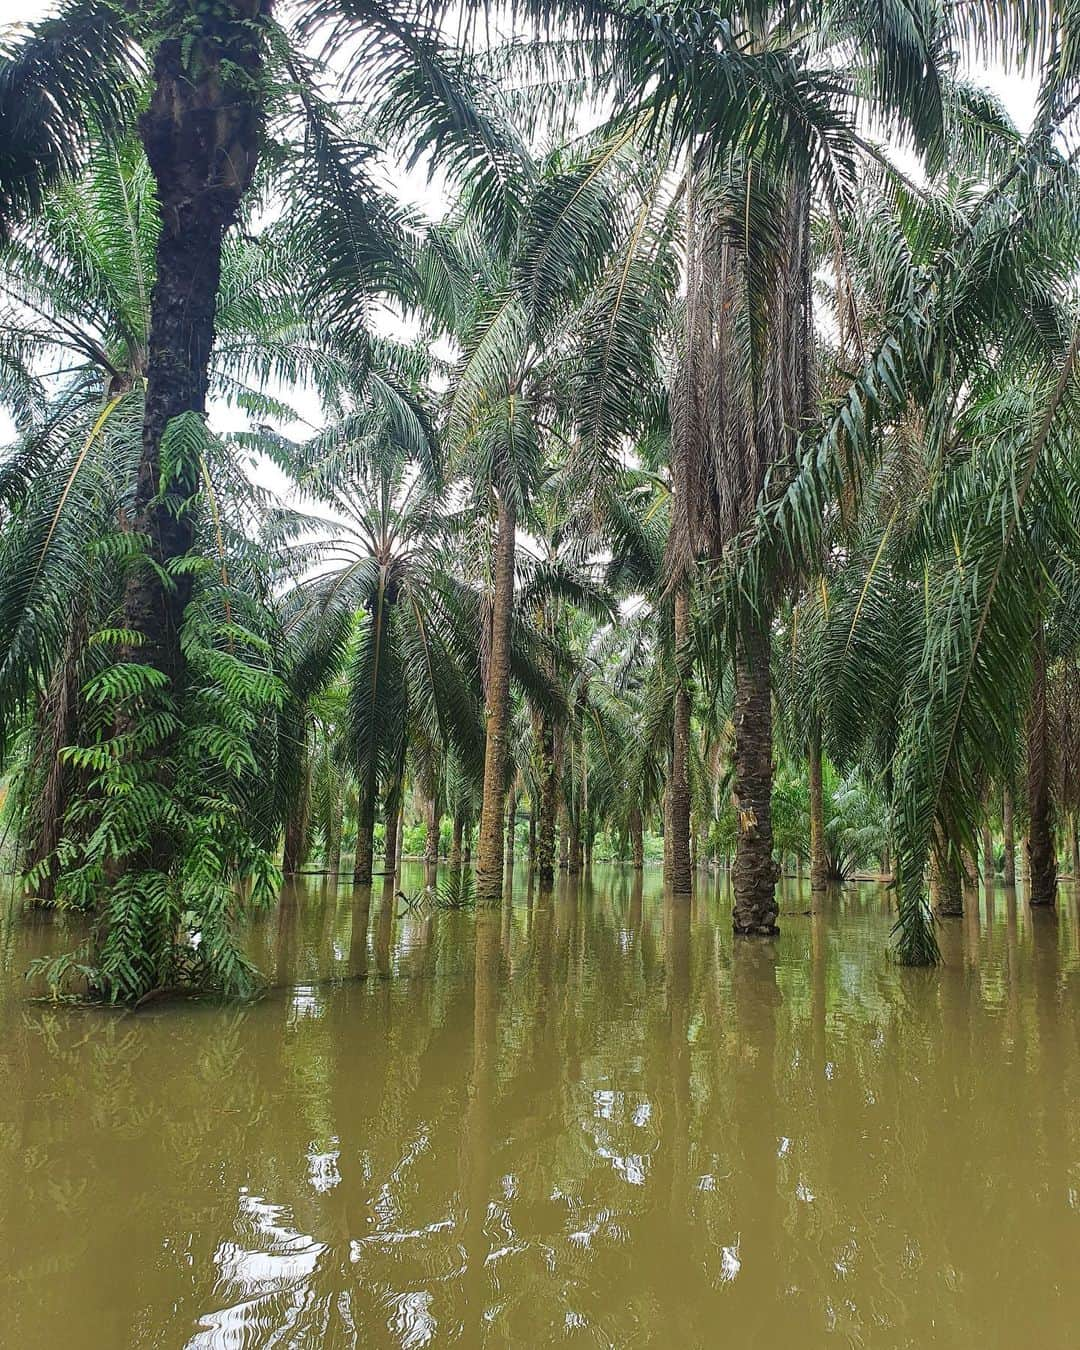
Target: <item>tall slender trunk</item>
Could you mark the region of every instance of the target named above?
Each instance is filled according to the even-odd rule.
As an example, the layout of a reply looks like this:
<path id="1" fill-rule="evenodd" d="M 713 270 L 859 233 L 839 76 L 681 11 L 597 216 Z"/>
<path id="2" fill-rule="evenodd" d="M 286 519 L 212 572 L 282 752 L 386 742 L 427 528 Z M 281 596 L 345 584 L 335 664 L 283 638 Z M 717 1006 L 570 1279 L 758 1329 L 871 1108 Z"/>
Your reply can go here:
<path id="1" fill-rule="evenodd" d="M 582 834 L 579 822 L 571 820 L 570 837 L 567 874 L 575 877 L 582 872 L 583 858 Z"/>
<path id="2" fill-rule="evenodd" d="M 1008 786 L 1003 791 L 1003 848 L 1004 852 L 1003 871 L 1003 880 L 1006 887 L 1015 887 L 1016 880 L 1015 859 L 1016 852 L 1015 847 L 1014 800 L 1012 788 Z"/>
<path id="3" fill-rule="evenodd" d="M 541 712 L 538 734 L 539 769 L 539 796 L 536 838 L 536 858 L 539 884 L 542 889 L 550 889 L 554 883 L 556 840 L 556 825 L 558 810 L 558 784 L 555 727 L 550 715 Z"/>
<path id="4" fill-rule="evenodd" d="M 690 755 L 691 723 L 691 698 L 689 684 L 690 596 L 688 581 L 682 581 L 674 593 L 674 637 L 678 673 L 673 708 L 672 731 L 672 754 L 668 798 L 668 812 L 664 840 L 666 883 L 675 894 L 688 894 L 692 891 Z"/>
<path id="5" fill-rule="evenodd" d="M 1080 881 L 1080 821 L 1078 821 L 1078 814 L 1075 810 L 1072 815 L 1071 828 L 1071 873 L 1074 883 Z"/>
<path id="6" fill-rule="evenodd" d="M 537 856 L 536 803 L 530 799 L 530 805 L 528 829 L 528 864 L 530 869 L 536 866 Z"/>
<path id="7" fill-rule="evenodd" d="M 330 780 L 330 798 L 325 826 L 326 840 L 326 866 L 328 872 L 335 880 L 340 869 L 342 821 L 343 809 L 341 791 L 335 780 Z"/>
<path id="8" fill-rule="evenodd" d="M 510 647 L 514 592 L 515 535 L 516 528 L 515 508 L 505 495 L 500 495 L 498 506 L 498 533 L 495 552 L 491 650 L 488 665 L 486 699 L 486 735 L 483 790 L 477 857 L 476 897 L 479 903 L 491 903 L 501 899 L 503 880 L 503 842 L 507 755 L 510 708 Z"/>
<path id="9" fill-rule="evenodd" d="M 385 828 L 385 839 L 384 864 L 385 874 L 389 877 L 396 875 L 397 868 L 398 838 L 400 815 L 400 804 L 397 794 L 392 794 L 384 814 Z"/>
<path id="10" fill-rule="evenodd" d="M 735 765 L 734 788 L 738 826 L 736 853 L 732 879 L 734 897 L 733 924 L 736 935 L 773 935 L 778 932 L 775 884 L 780 871 L 774 860 L 771 808 L 772 772 L 772 727 L 769 629 L 766 621 L 748 615 L 738 639 L 735 664 Z"/>
<path id="11" fill-rule="evenodd" d="M 464 814 L 460 809 L 456 809 L 453 818 L 451 849 L 449 857 L 449 865 L 453 870 L 462 867 L 463 852 Z"/>
<path id="12" fill-rule="evenodd" d="M 437 793 L 425 803 L 425 839 L 424 856 L 425 864 L 429 866 L 437 863 L 439 850 L 441 817 L 440 806 Z"/>
<path id="13" fill-rule="evenodd" d="M 375 813 L 376 805 L 374 785 L 370 782 L 362 787 L 359 797 L 357 831 L 353 882 L 358 885 L 370 885 L 372 880 Z"/>
<path id="14" fill-rule="evenodd" d="M 516 843 L 516 827 L 517 795 L 516 791 L 512 790 L 507 794 L 505 854 L 504 860 L 506 867 L 513 867 L 515 859 Z"/>
<path id="15" fill-rule="evenodd" d="M 1029 826 L 1027 839 L 1029 882 L 1029 903 L 1034 906 L 1054 904 L 1057 890 L 1057 863 L 1052 792 L 1052 756 L 1047 699 L 1047 662 L 1044 630 L 1040 620 L 1033 646 L 1033 670 L 1032 703 L 1028 735 L 1028 778 Z"/>
<path id="16" fill-rule="evenodd" d="M 993 885 L 996 870 L 995 863 L 992 832 L 989 825 L 985 824 L 982 829 L 982 868 L 984 884 L 989 888 Z"/>
<path id="17" fill-rule="evenodd" d="M 636 871 L 642 871 L 644 860 L 643 820 L 641 810 L 637 805 L 630 810 L 629 825 L 632 867 Z"/>
<path id="18" fill-rule="evenodd" d="M 287 876 L 296 873 L 303 867 L 308 857 L 311 789 L 311 765 L 306 747 L 302 752 L 301 774 L 298 792 L 290 805 L 285 830 L 282 870 Z"/>
<path id="19" fill-rule="evenodd" d="M 808 749 L 810 831 L 810 876 L 812 892 L 823 892 L 828 888 L 828 867 L 825 838 L 823 774 L 820 726 L 815 726 L 810 738 Z"/>

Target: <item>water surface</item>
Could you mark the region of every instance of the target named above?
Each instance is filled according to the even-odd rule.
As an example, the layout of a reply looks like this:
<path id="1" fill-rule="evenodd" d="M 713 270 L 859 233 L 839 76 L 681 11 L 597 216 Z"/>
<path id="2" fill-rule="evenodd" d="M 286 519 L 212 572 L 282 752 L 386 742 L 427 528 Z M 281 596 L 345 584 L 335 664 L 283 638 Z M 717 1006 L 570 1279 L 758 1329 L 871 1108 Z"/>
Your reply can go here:
<path id="1" fill-rule="evenodd" d="M 598 868 L 584 885 L 537 896 L 520 874 L 502 912 L 403 914 L 382 893 L 295 887 L 251 931 L 251 950 L 275 987 L 252 1006 L 165 1005 L 130 1014 L 56 1009 L 30 1002 L 22 973 L 33 956 L 77 940 L 71 919 L 10 915 L 0 929 L 0 1250 L 0 1345 L 27 1350 L 115 1350 L 119 1347 L 620 1347 L 1075 1347 L 1080 1339 L 1080 1093 L 1077 901 L 1064 890 L 1057 915 L 1032 915 L 1013 893 L 984 896 L 941 934 L 946 966 L 933 973 L 899 970 L 886 957 L 891 899 L 877 886 L 851 887 L 815 907 L 788 882 L 779 941 L 733 943 L 724 883 L 711 883 L 688 905 L 664 900 L 658 873 Z"/>

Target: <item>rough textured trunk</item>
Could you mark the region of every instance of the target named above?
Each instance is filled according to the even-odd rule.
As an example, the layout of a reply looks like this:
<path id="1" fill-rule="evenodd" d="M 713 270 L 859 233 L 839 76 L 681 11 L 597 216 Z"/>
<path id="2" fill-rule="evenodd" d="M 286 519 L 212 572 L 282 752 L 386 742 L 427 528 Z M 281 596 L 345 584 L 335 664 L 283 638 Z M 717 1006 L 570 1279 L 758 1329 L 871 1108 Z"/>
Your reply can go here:
<path id="1" fill-rule="evenodd" d="M 327 870 L 335 879 L 340 870 L 342 819 L 340 799 L 337 799 L 332 809 L 328 825 L 327 856 Z"/>
<path id="2" fill-rule="evenodd" d="M 964 873 L 961 858 L 955 849 L 948 850 L 943 847 L 940 851 L 935 850 L 931 862 L 930 885 L 932 904 L 940 917 L 955 917 L 963 914 Z"/>
<path id="3" fill-rule="evenodd" d="M 386 875 L 390 877 L 396 875 L 397 867 L 400 809 L 397 799 L 393 797 L 385 810 L 385 838 L 384 867 Z"/>
<path id="4" fill-rule="evenodd" d="M 683 581 L 674 594 L 674 635 L 678 676 L 673 707 L 672 732 L 672 754 L 667 803 L 667 815 L 664 844 L 665 850 L 665 879 L 670 889 L 676 894 L 688 894 L 692 889 L 690 756 L 691 748 L 691 698 L 689 684 L 690 603 L 689 584 Z"/>
<path id="5" fill-rule="evenodd" d="M 1029 826 L 1027 838 L 1028 873 L 1030 880 L 1029 903 L 1034 906 L 1054 904 L 1057 890 L 1057 864 L 1052 793 L 1052 757 L 1047 700 L 1047 672 L 1045 638 L 1041 623 L 1034 641 L 1032 700 L 1028 737 L 1028 784 Z"/>
<path id="6" fill-rule="evenodd" d="M 311 780 L 310 763 L 305 749 L 303 756 L 298 794 L 290 804 L 289 814 L 286 821 L 282 869 L 286 876 L 300 871 L 307 859 L 309 843 Z"/>
<path id="7" fill-rule="evenodd" d="M 556 825 L 558 810 L 558 786 L 555 733 L 554 724 L 549 716 L 542 713 L 538 732 L 539 770 L 539 796 L 536 841 L 536 858 L 540 888 L 550 889 L 554 883 L 556 839 Z"/>
<path id="8" fill-rule="evenodd" d="M 572 823 L 571 827 L 568 857 L 568 875 L 576 876 L 581 874 L 583 863 L 583 851 L 581 831 L 578 823 Z"/>
<path id="9" fill-rule="evenodd" d="M 41 871 L 34 887 L 34 895 L 39 902 L 49 904 L 54 900 L 57 871 L 54 853 L 60 841 L 71 781 L 77 771 L 63 762 L 60 751 L 76 742 L 79 711 L 79 692 L 82 681 L 81 662 L 88 635 L 85 611 L 80 606 L 72 616 L 61 661 L 39 706 L 37 758 L 45 772 L 40 792 L 31 807 L 32 834 L 28 843 L 25 866 L 28 872 L 40 867 Z"/>
<path id="10" fill-rule="evenodd" d="M 629 828 L 632 866 L 635 871 L 642 871 L 644 860 L 644 835 L 642 813 L 639 807 L 635 806 L 631 810 L 629 820 Z"/>
<path id="11" fill-rule="evenodd" d="M 214 17 L 179 0 L 155 5 L 150 25 L 156 37 L 149 103 L 138 124 L 161 212 L 151 301 L 140 463 L 126 523 L 145 547 L 146 561 L 132 570 L 126 583 L 120 626 L 139 637 L 121 650 L 121 660 L 153 667 L 166 678 L 159 696 L 182 706 L 187 676 L 181 631 L 193 584 L 193 573 L 173 566 L 191 552 L 197 522 L 191 503 L 200 482 L 196 457 L 174 451 L 166 444 L 167 430 L 182 415 L 204 419 L 224 233 L 236 218 L 255 171 L 262 139 L 262 20 L 267 12 L 264 0 L 228 0 Z M 111 950 L 114 969 L 120 954 L 147 990 L 168 972 L 176 946 L 175 913 L 171 905 L 122 905 L 95 930 L 98 950 Z M 119 869 L 135 877 L 151 870 L 171 875 L 183 837 L 168 822 L 154 821 L 142 845 L 125 856 Z M 173 792 L 175 780 L 175 732 L 140 752 L 143 768 L 164 794 Z M 114 724 L 119 735 L 132 734 L 144 714 L 139 706 L 119 709 Z"/>
<path id="12" fill-rule="evenodd" d="M 828 865 L 825 842 L 824 801 L 821 740 L 820 729 L 816 728 L 811 736 L 808 749 L 810 836 L 810 876 L 812 892 L 822 892 L 828 888 Z"/>
<path id="13" fill-rule="evenodd" d="M 1004 852 L 1003 871 L 1003 882 L 1008 887 L 1014 887 L 1016 882 L 1015 853 L 1014 797 L 1011 788 L 1006 787 L 1003 794 L 1003 848 Z"/>
<path id="14" fill-rule="evenodd" d="M 1071 874 L 1074 882 L 1080 880 L 1080 823 L 1076 812 L 1073 812 L 1071 827 Z"/>
<path id="15" fill-rule="evenodd" d="M 432 797 L 425 804 L 425 837 L 424 860 L 426 865 L 430 866 L 437 863 L 439 850 L 441 818 L 439 803 L 437 797 Z"/>
<path id="16" fill-rule="evenodd" d="M 504 861 L 506 867 L 513 867 L 515 859 L 516 843 L 516 827 L 517 793 L 512 790 L 508 793 L 506 811 L 506 832 Z"/>
<path id="17" fill-rule="evenodd" d="M 372 879 L 375 812 L 375 793 L 370 788 L 361 792 L 358 807 L 358 818 L 353 881 L 359 885 L 370 885 Z"/>
<path id="18" fill-rule="evenodd" d="M 166 672 L 173 692 L 181 692 L 185 671 L 179 636 L 192 585 L 191 575 L 180 573 L 166 586 L 158 569 L 189 553 L 196 524 L 191 512 L 181 508 L 198 486 L 198 465 L 190 462 L 170 463 L 162 485 L 162 443 L 169 424 L 183 414 L 205 415 L 223 237 L 235 218 L 256 169 L 263 132 L 258 92 L 262 62 L 258 19 L 266 13 L 265 0 L 228 0 L 227 17 L 214 22 L 215 36 L 167 37 L 156 46 L 151 102 L 140 120 L 140 134 L 155 181 L 161 220 L 156 250 L 156 277 L 151 303 L 142 448 L 132 512 L 132 528 L 145 536 L 154 567 L 139 568 L 128 583 L 124 603 L 124 627 L 140 634 L 142 640 L 130 657 Z M 162 29 L 179 29 L 188 6 L 172 2 L 162 17 Z"/>
<path id="19" fill-rule="evenodd" d="M 992 832 L 988 824 L 983 826 L 981 839 L 982 851 L 982 871 L 984 883 L 987 887 L 992 887 L 996 872 L 995 864 Z"/>
<path id="20" fill-rule="evenodd" d="M 503 882 L 503 850 L 508 730 L 510 713 L 510 642 L 513 605 L 516 519 L 513 505 L 500 495 L 498 507 L 498 534 L 495 551 L 491 648 L 488 664 L 486 698 L 486 735 L 483 791 L 477 857 L 476 897 L 479 903 L 493 903 L 501 898 Z"/>
<path id="21" fill-rule="evenodd" d="M 537 858 L 537 843 L 536 812 L 535 803 L 531 801 L 530 806 L 528 829 L 528 865 L 530 869 L 536 866 Z"/>
<path id="22" fill-rule="evenodd" d="M 732 882 L 734 896 L 733 923 L 736 935 L 773 935 L 778 932 L 775 884 L 780 870 L 774 861 L 771 809 L 772 771 L 772 729 L 769 631 L 766 622 L 748 619 L 739 637 L 735 666 L 735 729 L 734 784 L 738 831 Z"/>
<path id="23" fill-rule="evenodd" d="M 452 833 L 451 848 L 449 859 L 449 866 L 454 869 L 458 869 L 462 866 L 463 852 L 464 814 L 459 810 L 454 812 Z"/>

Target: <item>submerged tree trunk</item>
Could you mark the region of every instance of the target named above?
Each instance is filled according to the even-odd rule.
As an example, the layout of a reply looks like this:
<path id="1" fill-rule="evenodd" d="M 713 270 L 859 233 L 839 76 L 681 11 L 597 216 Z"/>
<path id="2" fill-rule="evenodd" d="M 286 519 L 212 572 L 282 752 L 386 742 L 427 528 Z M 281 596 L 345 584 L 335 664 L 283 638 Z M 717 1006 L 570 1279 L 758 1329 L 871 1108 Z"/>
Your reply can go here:
<path id="1" fill-rule="evenodd" d="M 630 811 L 629 826 L 632 868 L 636 871 L 642 871 L 644 859 L 643 819 L 641 809 L 635 805 Z"/>
<path id="2" fill-rule="evenodd" d="M 516 528 L 515 509 L 505 495 L 500 495 L 498 506 L 498 534 L 495 551 L 491 649 L 488 664 L 486 698 L 486 735 L 483 791 L 477 861 L 476 896 L 479 903 L 490 903 L 501 899 L 503 881 L 503 841 L 508 735 L 510 711 L 510 649 L 514 591 L 515 535 Z"/>
<path id="3" fill-rule="evenodd" d="M 506 817 L 505 866 L 513 867 L 515 861 L 516 843 L 516 826 L 517 792 L 511 789 L 507 797 Z"/>
<path id="4" fill-rule="evenodd" d="M 358 885 L 370 885 L 372 880 L 375 812 L 375 787 L 371 779 L 374 775 L 369 775 L 369 782 L 362 787 L 359 797 L 357 812 L 357 830 L 353 882 Z"/>
<path id="5" fill-rule="evenodd" d="M 828 864 L 825 840 L 824 801 L 822 756 L 820 728 L 816 726 L 810 738 L 808 749 L 810 837 L 810 876 L 812 892 L 823 892 L 828 888 Z"/>
<path id="6" fill-rule="evenodd" d="M 430 866 L 437 863 L 439 850 L 441 817 L 437 795 L 430 798 L 425 805 L 425 837 L 424 860 L 426 865 Z"/>
<path id="7" fill-rule="evenodd" d="M 1074 811 L 1071 824 L 1071 874 L 1074 882 L 1080 881 L 1080 822 L 1078 822 L 1078 814 Z"/>
<path id="8" fill-rule="evenodd" d="M 385 837 L 384 866 L 386 874 L 391 877 L 397 874 L 398 839 L 400 815 L 400 808 L 397 796 L 395 793 L 389 801 L 384 815 L 385 823 Z"/>
<path id="9" fill-rule="evenodd" d="M 578 822 L 571 822 L 570 829 L 570 839 L 568 855 L 568 875 L 575 876 L 581 874 L 583 863 L 583 851 L 581 830 Z"/>
<path id="10" fill-rule="evenodd" d="M 464 813 L 459 809 L 454 812 L 453 821 L 451 847 L 449 858 L 449 866 L 453 869 L 458 869 L 462 866 L 463 852 L 462 844 L 464 831 Z"/>
<path id="11" fill-rule="evenodd" d="M 1034 906 L 1054 904 L 1057 890 L 1057 864 L 1052 795 L 1052 756 L 1047 699 L 1047 663 L 1044 631 L 1041 621 L 1034 640 L 1032 702 L 1028 739 L 1028 782 L 1029 826 L 1027 840 L 1028 871 L 1030 880 L 1029 903 Z"/>
<path id="12" fill-rule="evenodd" d="M 1015 887 L 1016 880 L 1015 861 L 1015 844 L 1014 799 L 1011 787 L 1006 787 L 1003 794 L 1003 848 L 1004 852 L 1003 869 L 1003 880 L 1006 887 Z"/>
<path id="13" fill-rule="evenodd" d="M 956 849 L 943 845 L 933 851 L 931 863 L 931 897 L 936 912 L 943 917 L 955 917 L 963 914 L 963 892 L 964 876 L 962 860 Z"/>
<path id="14" fill-rule="evenodd" d="M 678 670 L 673 710 L 672 755 L 667 801 L 667 815 L 664 844 L 665 850 L 665 881 L 675 894 L 688 894 L 692 891 L 690 753 L 691 731 L 691 697 L 689 687 L 690 596 L 688 582 L 684 580 L 674 592 L 674 637 Z"/>
<path id="15" fill-rule="evenodd" d="M 734 788 L 738 828 L 732 883 L 734 896 L 733 923 L 737 935 L 774 935 L 778 933 L 775 885 L 780 870 L 774 860 L 771 809 L 772 771 L 772 724 L 769 632 L 767 622 L 749 615 L 739 636 L 735 664 L 735 763 Z"/>
<path id="16" fill-rule="evenodd" d="M 172 0 L 159 20 L 167 35 L 156 47 L 151 99 L 138 128 L 156 186 L 161 220 L 156 250 L 156 276 L 151 305 L 141 457 L 132 509 L 132 529 L 144 536 L 152 565 L 138 568 L 127 582 L 123 626 L 141 636 L 129 659 L 155 666 L 167 675 L 173 697 L 182 693 L 185 671 L 180 632 L 192 588 L 191 573 L 178 572 L 166 583 L 161 570 L 190 552 L 196 521 L 185 505 L 199 486 L 199 464 L 189 456 L 162 463 L 163 440 L 170 423 L 185 413 L 204 418 L 224 233 L 233 224 L 256 169 L 262 138 L 262 118 L 259 98 L 262 64 L 259 20 L 266 15 L 266 0 L 229 0 L 213 34 L 178 35 L 189 6 Z M 167 842 L 156 843 L 158 865 Z"/>
<path id="17" fill-rule="evenodd" d="M 306 747 L 302 752 L 300 782 L 297 794 L 290 804 L 288 817 L 286 821 L 282 869 L 285 875 L 295 874 L 303 867 L 308 857 L 311 785 L 311 767 Z"/>
<path id="18" fill-rule="evenodd" d="M 984 825 L 982 831 L 982 868 L 984 884 L 989 888 L 993 885 L 996 870 L 995 863 L 992 832 L 989 825 Z"/>
<path id="19" fill-rule="evenodd" d="M 539 884 L 542 889 L 549 889 L 554 885 L 557 816 L 558 812 L 558 788 L 555 729 L 550 716 L 542 712 L 538 732 L 538 755 L 539 796 L 536 838 L 536 860 Z"/>
<path id="20" fill-rule="evenodd" d="M 262 142 L 262 30 L 269 0 L 227 0 L 213 16 L 180 0 L 162 0 L 149 22 L 155 40 L 150 100 L 139 122 L 140 136 L 154 180 L 160 213 L 148 338 L 141 455 L 128 518 L 129 530 L 141 539 L 146 555 L 127 577 L 119 627 L 138 636 L 120 650 L 123 662 L 151 667 L 165 677 L 159 695 L 182 709 L 186 682 L 182 627 L 193 587 L 193 571 L 175 566 L 191 552 L 197 523 L 192 503 L 200 486 L 200 463 L 185 437 L 169 443 L 169 430 L 184 414 L 201 422 L 205 415 L 224 233 L 235 221 L 255 171 Z M 177 912 L 172 904 L 125 902 L 104 912 L 94 934 L 98 951 L 105 953 L 131 998 L 169 977 L 175 951 Z M 151 871 L 171 876 L 184 835 L 161 817 L 151 820 L 142 840 L 117 860 L 117 871 L 134 878 Z M 141 767 L 165 796 L 174 791 L 176 730 L 139 749 Z M 117 708 L 115 726 L 119 736 L 131 735 L 146 722 L 143 702 Z"/>

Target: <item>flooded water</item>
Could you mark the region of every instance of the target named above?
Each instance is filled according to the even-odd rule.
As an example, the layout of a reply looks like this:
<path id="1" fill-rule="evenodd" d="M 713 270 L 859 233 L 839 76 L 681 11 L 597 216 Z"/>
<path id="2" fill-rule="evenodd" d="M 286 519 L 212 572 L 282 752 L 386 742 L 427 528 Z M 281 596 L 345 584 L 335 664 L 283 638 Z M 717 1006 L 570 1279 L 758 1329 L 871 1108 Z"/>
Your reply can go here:
<path id="1" fill-rule="evenodd" d="M 591 882 L 541 898 L 517 878 L 512 903 L 500 912 L 402 915 L 377 892 L 294 890 L 252 930 L 251 949 L 276 987 L 250 1007 L 159 1006 L 133 1014 L 59 1010 L 29 1002 L 21 975 L 32 956 L 74 940 L 55 915 L 8 922 L 0 931 L 5 994 L 0 1009 L 0 1344 L 21 1350 L 258 1347 L 589 1346 L 622 1347 L 1075 1347 L 1080 1339 L 1080 953 L 1075 896 L 1064 891 L 1057 916 L 1036 914 L 1002 891 L 941 933 L 946 967 L 933 973 L 900 970 L 888 961 L 889 897 L 879 887 L 855 887 L 785 919 L 779 941 L 733 943 L 722 882 L 688 904 L 665 902 L 657 874 L 595 868 Z M 781 910 L 810 907 L 791 886 Z"/>

